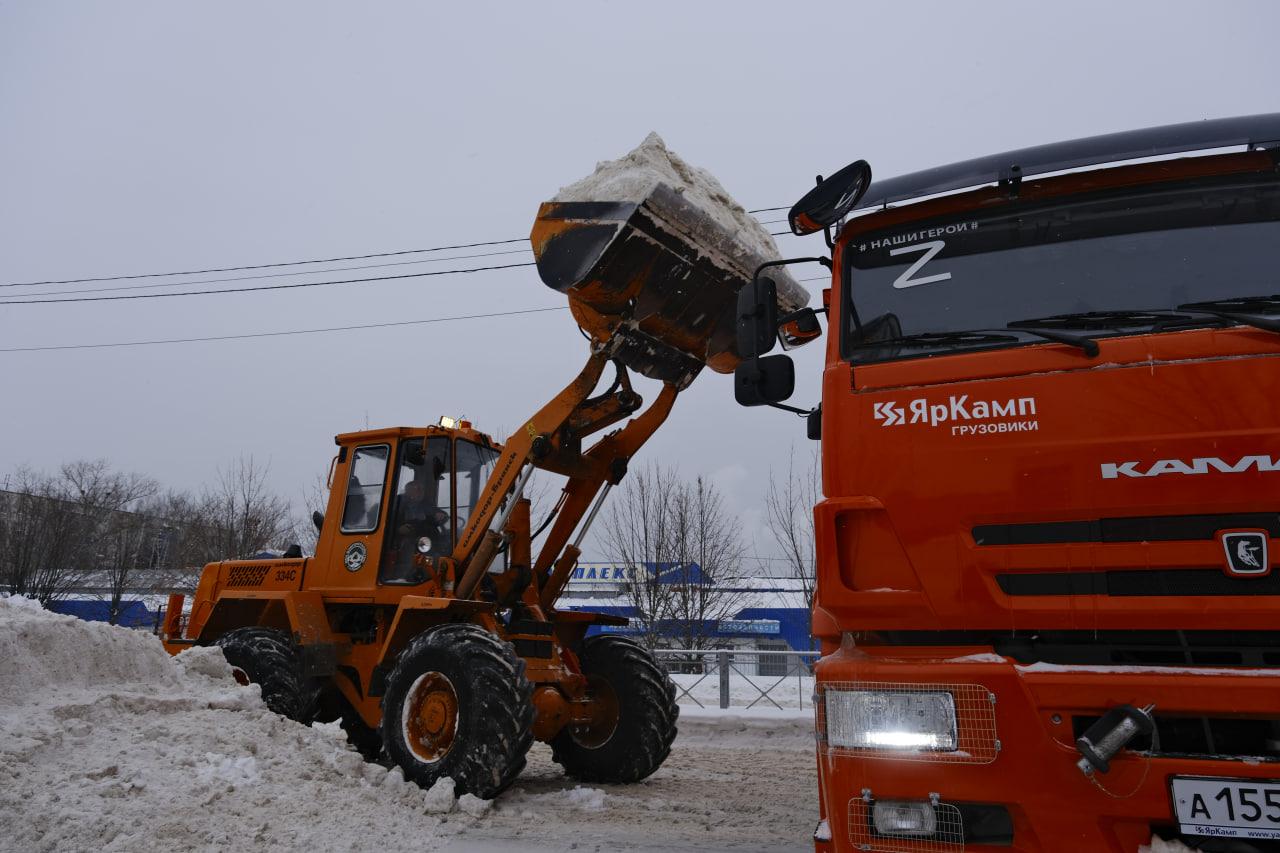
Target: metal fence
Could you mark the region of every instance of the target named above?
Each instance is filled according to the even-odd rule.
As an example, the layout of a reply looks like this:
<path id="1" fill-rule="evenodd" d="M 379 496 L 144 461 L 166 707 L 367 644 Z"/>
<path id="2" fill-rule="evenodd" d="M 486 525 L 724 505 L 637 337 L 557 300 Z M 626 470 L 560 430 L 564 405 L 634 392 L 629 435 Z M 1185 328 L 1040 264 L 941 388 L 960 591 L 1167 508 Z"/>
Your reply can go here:
<path id="1" fill-rule="evenodd" d="M 819 652 L 723 649 L 705 650 L 655 649 L 654 654 L 666 668 L 676 686 L 678 703 L 701 707 L 742 708 L 774 707 L 780 710 L 811 708 L 813 688 L 812 666 L 819 656 Z"/>

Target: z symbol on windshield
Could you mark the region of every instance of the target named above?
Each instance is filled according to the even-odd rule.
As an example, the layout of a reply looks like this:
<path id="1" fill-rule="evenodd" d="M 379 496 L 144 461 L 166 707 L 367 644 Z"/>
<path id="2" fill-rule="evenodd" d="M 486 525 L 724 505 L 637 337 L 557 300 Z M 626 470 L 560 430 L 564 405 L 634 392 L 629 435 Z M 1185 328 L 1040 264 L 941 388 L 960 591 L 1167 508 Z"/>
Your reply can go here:
<path id="1" fill-rule="evenodd" d="M 937 240 L 891 249 L 888 254 L 892 257 L 907 253 L 924 251 L 923 255 L 897 277 L 893 284 L 894 289 L 901 289 L 948 280 L 952 277 L 950 272 L 939 273 L 920 277 L 914 277 L 923 267 L 937 256 L 945 247 L 945 241 Z"/>

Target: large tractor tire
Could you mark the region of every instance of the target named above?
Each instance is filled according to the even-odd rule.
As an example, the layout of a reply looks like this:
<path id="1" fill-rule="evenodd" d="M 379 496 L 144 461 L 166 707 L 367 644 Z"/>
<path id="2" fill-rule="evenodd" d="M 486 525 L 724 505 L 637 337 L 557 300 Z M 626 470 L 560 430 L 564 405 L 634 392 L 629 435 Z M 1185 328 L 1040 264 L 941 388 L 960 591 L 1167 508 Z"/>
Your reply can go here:
<path id="1" fill-rule="evenodd" d="M 304 676 L 299 654 L 288 633 L 282 630 L 262 627 L 243 627 L 227 632 L 214 643 L 221 648 L 237 680 L 243 684 L 253 683 L 259 685 L 264 702 L 270 710 L 290 719 L 309 725 L 315 716 L 320 688 L 316 680 Z"/>
<path id="2" fill-rule="evenodd" d="M 596 722 L 589 726 L 567 726 L 551 742 L 553 758 L 570 776 L 586 782 L 631 783 L 646 778 L 660 767 L 668 755 L 677 732 L 676 723 L 679 710 L 675 700 L 675 689 L 668 675 L 648 650 L 630 639 L 608 634 L 585 639 L 580 657 L 583 673 L 588 677 L 589 689 L 599 708 Z"/>
<path id="3" fill-rule="evenodd" d="M 402 651 L 386 680 L 381 731 L 385 752 L 404 772 L 406 777 L 427 788 L 446 775 L 454 780 L 456 794 L 470 793 L 489 800 L 509 786 L 524 767 L 533 736 L 532 687 L 525 677 L 525 662 L 516 656 L 511 646 L 484 629 L 470 624 L 445 624 L 418 635 Z"/>

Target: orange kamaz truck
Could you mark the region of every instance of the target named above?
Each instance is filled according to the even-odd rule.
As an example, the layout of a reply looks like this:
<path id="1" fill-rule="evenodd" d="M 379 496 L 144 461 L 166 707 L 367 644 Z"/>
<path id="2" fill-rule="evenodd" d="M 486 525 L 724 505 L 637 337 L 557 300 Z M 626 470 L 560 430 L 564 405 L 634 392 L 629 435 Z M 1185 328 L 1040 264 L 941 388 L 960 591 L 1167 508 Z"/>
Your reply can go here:
<path id="1" fill-rule="evenodd" d="M 820 437 L 824 499 L 815 509 L 818 573 L 812 625 L 823 655 L 815 668 L 820 814 L 816 851 L 1135 851 L 1155 834 L 1206 851 L 1280 850 L 1280 573 L 1275 570 L 1280 511 L 1280 124 L 1279 114 L 1183 124 L 1040 146 L 875 182 L 862 161 L 821 182 L 789 214 L 794 233 L 827 232 L 833 273 L 823 308 L 772 317 L 766 268 L 739 297 L 739 402 L 781 405 L 791 392 L 792 366 L 786 355 L 771 355 L 770 326 L 781 326 L 784 345 L 813 338 L 822 309 L 829 324 L 821 405 L 809 417 L 810 437 Z"/>

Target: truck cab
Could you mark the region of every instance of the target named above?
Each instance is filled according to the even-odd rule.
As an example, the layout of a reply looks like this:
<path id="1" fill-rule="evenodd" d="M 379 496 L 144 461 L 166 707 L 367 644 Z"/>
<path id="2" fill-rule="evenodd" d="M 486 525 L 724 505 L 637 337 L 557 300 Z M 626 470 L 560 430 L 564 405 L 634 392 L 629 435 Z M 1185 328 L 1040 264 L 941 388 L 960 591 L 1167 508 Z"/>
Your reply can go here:
<path id="1" fill-rule="evenodd" d="M 1280 527 L 1280 191 L 1280 116 L 1257 116 L 1125 133 L 1013 152 L 872 184 L 834 238 L 821 419 L 823 500 L 814 510 L 818 563 L 812 627 L 824 655 L 816 667 L 821 821 L 816 850 L 1134 851 L 1151 838 L 1232 838 L 1230 850 L 1272 850 L 1280 837 L 1280 579 L 1274 570 Z"/>

